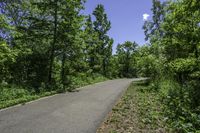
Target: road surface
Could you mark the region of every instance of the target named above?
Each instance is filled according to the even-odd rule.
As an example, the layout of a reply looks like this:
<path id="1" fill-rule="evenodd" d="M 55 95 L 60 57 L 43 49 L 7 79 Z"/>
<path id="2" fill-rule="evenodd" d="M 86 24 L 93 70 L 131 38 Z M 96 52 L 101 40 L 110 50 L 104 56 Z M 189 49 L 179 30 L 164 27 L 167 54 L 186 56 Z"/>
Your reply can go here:
<path id="1" fill-rule="evenodd" d="M 123 91 L 129 86 L 131 82 L 135 80 L 140 80 L 138 79 L 118 79 L 116 80 L 112 80 L 88 86 L 81 88 L 79 92 L 60 94 L 50 97 L 35 101 L 27 104 L 6 109 L 0 111 L 0 133 L 95 133 L 97 129 L 100 125 L 106 116 L 111 110 L 116 101 L 119 99 Z"/>

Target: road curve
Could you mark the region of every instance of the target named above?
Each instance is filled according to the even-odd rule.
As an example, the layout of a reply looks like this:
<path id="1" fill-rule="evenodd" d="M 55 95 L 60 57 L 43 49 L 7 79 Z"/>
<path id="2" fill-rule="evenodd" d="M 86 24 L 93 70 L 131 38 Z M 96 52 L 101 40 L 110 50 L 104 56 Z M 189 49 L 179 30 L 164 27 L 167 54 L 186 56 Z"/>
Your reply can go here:
<path id="1" fill-rule="evenodd" d="M 0 133 L 95 133 L 98 127 L 109 112 L 112 108 L 117 99 L 121 96 L 122 92 L 129 86 L 132 81 L 141 79 L 118 79 L 116 80 L 112 80 L 88 86 L 81 88 L 79 92 L 60 94 L 50 97 L 29 103 L 25 105 L 15 107 L 0 111 Z"/>

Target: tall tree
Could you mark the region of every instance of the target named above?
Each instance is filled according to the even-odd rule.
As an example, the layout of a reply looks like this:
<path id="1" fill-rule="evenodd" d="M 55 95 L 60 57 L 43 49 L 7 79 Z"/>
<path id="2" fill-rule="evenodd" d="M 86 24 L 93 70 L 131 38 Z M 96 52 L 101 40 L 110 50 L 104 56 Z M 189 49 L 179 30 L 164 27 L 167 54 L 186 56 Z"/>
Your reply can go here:
<path id="1" fill-rule="evenodd" d="M 90 14 L 86 20 L 85 27 L 85 39 L 87 52 L 88 60 L 89 65 L 93 72 L 97 72 L 98 70 L 97 71 L 95 67 L 98 65 L 98 56 L 96 52 L 97 48 L 97 46 L 99 42 L 98 34 L 94 29 L 93 23 Z"/>
<path id="2" fill-rule="evenodd" d="M 50 60 L 49 68 L 48 77 L 48 83 L 50 84 L 52 81 L 52 77 L 53 65 L 55 57 L 55 46 L 57 42 L 57 30 L 58 26 L 57 28 L 58 22 L 58 0 L 54 0 L 53 5 L 53 13 L 54 11 L 53 16 L 53 20 L 54 18 L 53 25 L 53 30 L 54 28 L 53 33 L 53 41 L 51 45 Z"/>
<path id="3" fill-rule="evenodd" d="M 54 80 L 59 80 L 55 75 L 60 72 L 61 75 L 60 80 L 64 80 L 66 74 L 64 69 L 70 69 L 65 66 L 67 57 L 69 62 L 77 61 L 82 52 L 83 46 L 81 37 L 83 16 L 79 13 L 82 8 L 83 10 L 83 4 L 84 0 L 59 0 L 61 1 L 55 0 L 43 0 L 39 1 L 35 0 L 29 1 L 19 0 L 21 1 L 7 1 L 0 4 L 3 7 L 1 12 L 4 13 L 7 18 L 7 22 L 15 28 L 13 29 L 14 37 L 8 29 L 9 34 L 6 33 L 7 36 L 13 38 L 12 41 L 16 48 L 21 50 L 20 55 L 17 60 L 17 64 L 12 67 L 15 78 L 12 78 L 20 82 L 29 83 L 37 88 L 39 87 L 42 82 L 46 82 L 48 86 L 49 85 L 54 85 L 56 81 Z M 61 65 L 61 69 L 57 70 L 56 66 L 58 66 Z M 73 65 L 73 67 L 79 66 L 81 65 Z M 20 68 L 20 72 L 16 70 Z M 43 71 L 39 70 L 43 68 Z M 62 62 L 61 64 L 58 62 Z"/>
<path id="4" fill-rule="evenodd" d="M 148 21 L 145 21 L 144 26 L 143 25 L 144 32 L 146 36 L 146 41 L 150 41 L 149 42 L 152 46 L 153 50 L 154 48 L 153 53 L 158 57 L 160 57 L 161 50 L 160 47 L 161 47 L 160 40 L 161 39 L 163 35 L 163 31 L 162 30 L 161 25 L 164 19 L 165 8 L 164 10 L 164 8 L 166 4 L 166 2 L 163 3 L 159 0 L 152 0 L 153 6 L 151 10 L 153 14 L 152 20 Z"/>
<path id="5" fill-rule="evenodd" d="M 108 20 L 107 15 L 105 12 L 104 6 L 100 4 L 100 5 L 97 6 L 94 11 L 93 14 L 95 16 L 96 20 L 94 22 L 94 28 L 97 33 L 98 33 L 99 43 L 97 47 L 97 51 L 96 51 L 99 55 L 100 65 L 102 69 L 101 70 L 102 74 L 106 75 L 106 70 L 108 66 L 110 59 L 110 58 L 112 54 L 112 48 L 113 40 L 109 38 L 109 36 L 107 34 L 111 27 L 111 22 Z"/>
<path id="6" fill-rule="evenodd" d="M 58 32 L 59 32 L 58 39 L 61 44 L 61 50 L 60 52 L 62 65 L 61 66 L 61 82 L 64 88 L 67 83 L 69 83 L 66 75 L 70 74 L 69 71 L 70 67 L 72 67 L 77 71 L 82 71 L 84 65 L 83 61 L 85 61 L 83 58 L 85 46 L 83 42 L 84 42 L 82 38 L 83 30 L 82 31 L 84 16 L 79 13 L 83 8 L 83 3 L 86 1 L 82 0 L 70 0 L 68 1 L 63 1 L 62 5 L 66 6 L 58 9 L 61 11 L 59 14 L 62 18 L 60 22 L 59 21 Z M 68 63 L 65 62 L 69 61 L 68 62 Z"/>

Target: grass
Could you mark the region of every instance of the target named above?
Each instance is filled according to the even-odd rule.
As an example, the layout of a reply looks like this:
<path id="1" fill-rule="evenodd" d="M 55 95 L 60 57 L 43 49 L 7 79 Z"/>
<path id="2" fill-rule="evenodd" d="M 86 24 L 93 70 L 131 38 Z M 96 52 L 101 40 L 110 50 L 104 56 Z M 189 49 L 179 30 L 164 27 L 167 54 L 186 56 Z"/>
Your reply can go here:
<path id="1" fill-rule="evenodd" d="M 96 133 L 158 133 L 166 133 L 170 132 L 167 128 L 164 115 L 162 114 L 163 110 L 162 111 L 163 108 L 161 103 L 159 99 L 159 95 L 157 93 L 150 90 L 147 83 L 143 82 L 134 82 L 128 89 L 125 93 L 121 100 L 118 103 L 113 109 L 111 113 L 109 115 L 107 119 L 99 129 Z"/>
<path id="2" fill-rule="evenodd" d="M 43 97 L 52 95 L 57 93 L 57 91 L 42 91 L 41 93 L 37 93 L 33 91 L 29 91 L 25 88 L 14 86 L 1 86 L 0 91 L 0 109 L 1 109 L 15 105 L 19 104 L 22 103 L 20 104 L 25 104 L 27 102 L 38 99 Z"/>
<path id="3" fill-rule="evenodd" d="M 54 91 L 50 91 L 43 89 L 42 90 L 40 93 L 37 93 L 33 90 L 17 86 L 9 85 L 4 86 L 2 84 L 0 87 L 0 109 L 6 108 L 12 106 L 19 104 L 24 104 L 31 101 L 44 97 L 53 95 L 61 92 L 60 89 L 54 89 Z M 77 77 L 72 80 L 72 84 L 68 89 L 69 91 L 79 87 L 85 86 L 90 84 L 94 84 L 95 83 L 104 81 L 108 79 L 100 75 L 96 75 L 95 77 Z"/>

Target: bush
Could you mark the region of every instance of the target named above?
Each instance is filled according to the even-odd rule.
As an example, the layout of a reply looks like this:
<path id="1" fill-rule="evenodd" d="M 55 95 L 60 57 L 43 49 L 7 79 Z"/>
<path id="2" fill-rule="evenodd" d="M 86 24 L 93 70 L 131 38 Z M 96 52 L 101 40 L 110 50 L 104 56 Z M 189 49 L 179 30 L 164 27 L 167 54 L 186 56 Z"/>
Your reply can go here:
<path id="1" fill-rule="evenodd" d="M 104 81 L 108 78 L 106 78 L 100 74 L 94 73 L 95 74 L 90 74 L 80 73 L 74 76 L 71 76 L 70 79 L 70 85 L 68 86 L 68 90 L 71 91 L 72 91 L 76 88 L 90 84 L 102 81 Z"/>
<path id="2" fill-rule="evenodd" d="M 29 90 L 25 90 L 25 89 L 14 86 L 2 87 L 1 85 L 0 89 L 0 93 L 1 97 L 0 96 L 0 101 L 5 101 L 19 98 L 23 97 L 30 94 L 31 93 L 27 91 Z"/>
<path id="3" fill-rule="evenodd" d="M 159 90 L 160 94 L 160 97 L 163 103 L 165 108 L 165 112 L 164 113 L 166 117 L 167 121 L 172 128 L 175 129 L 175 132 L 179 132 L 183 133 L 194 132 L 200 130 L 200 116 L 197 108 L 192 108 L 193 102 L 191 96 L 194 96 L 193 93 L 191 95 L 191 91 L 194 90 L 193 86 L 189 85 L 190 84 L 180 85 L 179 83 L 174 80 L 168 80 L 164 79 L 166 80 L 162 80 L 151 83 L 151 88 L 154 88 L 155 90 Z"/>

